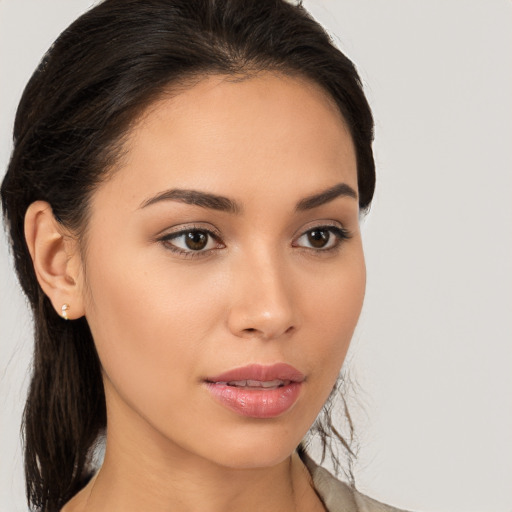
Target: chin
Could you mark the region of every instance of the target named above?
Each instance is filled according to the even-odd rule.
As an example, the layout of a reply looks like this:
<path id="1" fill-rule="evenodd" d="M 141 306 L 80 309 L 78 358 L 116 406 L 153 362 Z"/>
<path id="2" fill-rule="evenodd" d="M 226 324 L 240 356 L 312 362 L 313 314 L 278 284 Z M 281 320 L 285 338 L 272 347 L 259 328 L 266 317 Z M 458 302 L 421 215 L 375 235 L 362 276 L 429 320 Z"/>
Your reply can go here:
<path id="1" fill-rule="evenodd" d="M 287 450 L 283 450 L 282 447 L 274 447 L 274 449 L 268 449 L 262 450 L 260 446 L 258 449 L 230 450 L 221 455 L 217 461 L 218 464 L 227 468 L 235 470 L 252 469 L 266 468 L 275 466 L 281 463 L 285 460 L 292 454 L 296 447 L 296 445 Z"/>
<path id="2" fill-rule="evenodd" d="M 276 424 L 269 428 L 269 424 L 250 429 L 242 429 L 237 432 L 233 431 L 227 435 L 216 438 L 216 442 L 209 445 L 207 453 L 203 453 L 205 457 L 215 461 L 218 465 L 233 469 L 255 469 L 276 466 L 288 458 L 295 450 L 306 433 L 296 433 L 287 425 L 281 425 L 276 430 Z"/>

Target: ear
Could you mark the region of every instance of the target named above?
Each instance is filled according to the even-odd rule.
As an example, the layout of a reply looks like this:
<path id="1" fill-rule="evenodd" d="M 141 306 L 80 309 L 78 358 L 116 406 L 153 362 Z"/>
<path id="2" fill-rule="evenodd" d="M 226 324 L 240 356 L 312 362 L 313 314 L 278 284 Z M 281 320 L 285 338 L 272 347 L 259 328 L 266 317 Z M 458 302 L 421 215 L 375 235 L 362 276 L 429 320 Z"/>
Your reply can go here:
<path id="1" fill-rule="evenodd" d="M 78 243 L 55 218 L 51 206 L 45 201 L 36 201 L 28 207 L 25 217 L 25 237 L 39 284 L 52 303 L 58 314 L 66 318 L 75 319 L 84 315 L 84 308 L 82 292 L 82 263 Z"/>

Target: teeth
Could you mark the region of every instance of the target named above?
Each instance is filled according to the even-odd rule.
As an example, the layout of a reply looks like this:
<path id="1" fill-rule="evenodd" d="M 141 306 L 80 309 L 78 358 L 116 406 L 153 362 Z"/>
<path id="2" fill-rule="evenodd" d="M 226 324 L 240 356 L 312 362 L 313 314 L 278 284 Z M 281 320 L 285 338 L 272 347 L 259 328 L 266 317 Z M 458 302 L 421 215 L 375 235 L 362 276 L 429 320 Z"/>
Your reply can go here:
<path id="1" fill-rule="evenodd" d="M 247 381 L 245 380 L 241 380 L 239 381 L 232 381 L 228 382 L 228 385 L 238 387 L 244 387 L 247 385 Z"/>
<path id="2" fill-rule="evenodd" d="M 250 387 L 271 388 L 275 388 L 286 385 L 290 383 L 290 381 L 285 381 L 278 379 L 274 379 L 276 380 L 268 381 L 247 380 L 231 381 L 226 383 L 222 382 L 216 383 L 222 385 L 226 385 L 237 387 Z"/>
<path id="3" fill-rule="evenodd" d="M 247 382 L 247 386 L 252 387 L 258 387 L 269 388 L 276 387 L 282 384 L 282 381 L 275 379 L 277 380 L 269 381 L 262 381 L 248 380 Z"/>

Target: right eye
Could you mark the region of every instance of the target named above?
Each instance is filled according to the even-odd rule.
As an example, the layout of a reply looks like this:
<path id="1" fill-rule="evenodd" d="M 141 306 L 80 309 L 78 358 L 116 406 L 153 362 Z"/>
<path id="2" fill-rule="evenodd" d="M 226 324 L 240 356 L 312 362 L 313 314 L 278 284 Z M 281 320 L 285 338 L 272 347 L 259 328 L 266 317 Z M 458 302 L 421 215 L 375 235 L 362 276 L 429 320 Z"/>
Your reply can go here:
<path id="1" fill-rule="evenodd" d="M 171 251 L 190 256 L 197 254 L 224 247 L 220 242 L 217 236 L 213 233 L 204 229 L 188 229 L 169 234 L 161 238 L 162 243 Z"/>

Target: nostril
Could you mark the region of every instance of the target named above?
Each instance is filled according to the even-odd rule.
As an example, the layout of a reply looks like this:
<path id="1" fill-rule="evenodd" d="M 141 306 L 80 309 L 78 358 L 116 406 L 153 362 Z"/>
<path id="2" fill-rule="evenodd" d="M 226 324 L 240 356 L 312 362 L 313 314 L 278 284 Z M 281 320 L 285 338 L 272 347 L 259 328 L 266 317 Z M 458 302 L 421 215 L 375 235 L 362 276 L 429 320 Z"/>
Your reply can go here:
<path id="1" fill-rule="evenodd" d="M 252 336 L 256 335 L 263 338 L 268 339 L 284 334 L 286 335 L 291 333 L 294 331 L 295 327 L 292 325 L 285 330 L 280 332 L 281 333 L 275 332 L 267 332 L 263 329 L 261 330 L 257 328 L 247 328 L 243 329 L 243 333 L 252 337 Z"/>

